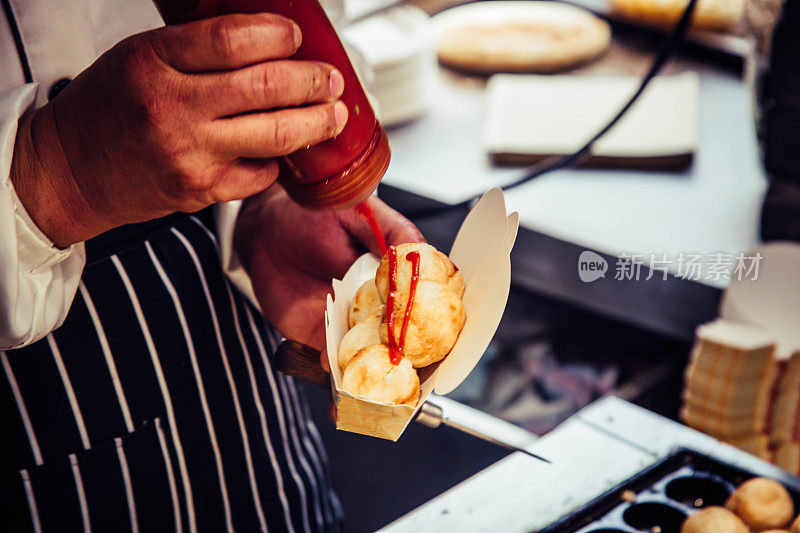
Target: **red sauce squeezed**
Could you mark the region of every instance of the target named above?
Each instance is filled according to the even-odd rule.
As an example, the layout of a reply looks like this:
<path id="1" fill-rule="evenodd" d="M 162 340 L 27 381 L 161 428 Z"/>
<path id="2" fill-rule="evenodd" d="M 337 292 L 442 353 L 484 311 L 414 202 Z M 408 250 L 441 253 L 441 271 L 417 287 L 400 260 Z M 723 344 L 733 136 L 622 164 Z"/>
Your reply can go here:
<path id="1" fill-rule="evenodd" d="M 412 274 L 410 282 L 408 298 L 398 339 L 395 334 L 396 319 L 395 302 L 397 291 L 397 285 L 398 267 L 396 247 L 392 246 L 388 249 L 389 269 L 389 290 L 386 303 L 386 316 L 390 362 L 395 365 L 399 364 L 402 358 L 406 335 L 413 306 L 414 299 L 419 279 L 420 261 L 420 254 L 416 251 L 409 252 L 405 259 L 412 263 Z"/>
<path id="2" fill-rule="evenodd" d="M 402 355 L 403 351 L 406 335 L 414 300 L 415 294 L 419 279 L 420 261 L 420 253 L 417 251 L 413 251 L 406 254 L 406 259 L 412 263 L 412 274 L 410 282 L 408 300 L 405 311 L 402 324 L 399 342 L 399 350 Z"/>
<path id="3" fill-rule="evenodd" d="M 388 344 L 390 355 L 390 362 L 395 365 L 399 364 L 402 354 L 397 342 L 395 335 L 395 301 L 397 289 L 397 278 L 398 274 L 397 255 L 396 246 L 390 246 L 387 252 L 389 263 L 389 289 L 386 302 L 386 317 L 388 340 Z"/>
<path id="4" fill-rule="evenodd" d="M 355 211 L 367 221 L 376 239 L 380 251 L 381 257 L 387 253 L 387 246 L 385 238 L 378 225 L 372 210 L 366 202 L 363 202 L 355 206 Z"/>

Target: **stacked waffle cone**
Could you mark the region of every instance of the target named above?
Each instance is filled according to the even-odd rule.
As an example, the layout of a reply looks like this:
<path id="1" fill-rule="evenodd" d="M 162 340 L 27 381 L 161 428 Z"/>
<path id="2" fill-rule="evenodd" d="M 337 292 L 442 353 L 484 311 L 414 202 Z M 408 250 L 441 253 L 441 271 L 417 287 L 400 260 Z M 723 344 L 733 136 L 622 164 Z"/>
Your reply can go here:
<path id="1" fill-rule="evenodd" d="M 681 418 L 687 425 L 737 447 L 760 458 L 771 461 L 794 474 L 800 473 L 800 351 L 787 358 L 778 356 L 775 342 L 767 332 L 754 326 L 722 320 L 698 327 L 697 337 L 685 375 Z"/>
<path id="2" fill-rule="evenodd" d="M 774 449 L 774 459 L 777 464 L 795 474 L 800 474 L 800 352 L 795 352 L 783 366 L 783 371 L 778 381 L 776 398 L 773 406 L 770 427 L 770 441 Z"/>

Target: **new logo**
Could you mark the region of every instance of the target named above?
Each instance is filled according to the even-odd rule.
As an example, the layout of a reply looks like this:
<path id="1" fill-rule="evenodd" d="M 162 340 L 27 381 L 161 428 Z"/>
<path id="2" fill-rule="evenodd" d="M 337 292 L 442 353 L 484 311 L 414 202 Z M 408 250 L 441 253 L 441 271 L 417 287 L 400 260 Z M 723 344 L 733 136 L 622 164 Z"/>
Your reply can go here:
<path id="1" fill-rule="evenodd" d="M 592 282 L 600 278 L 604 278 L 608 268 L 608 263 L 603 257 L 592 251 L 586 250 L 580 253 L 578 260 L 578 274 L 582 282 Z"/>

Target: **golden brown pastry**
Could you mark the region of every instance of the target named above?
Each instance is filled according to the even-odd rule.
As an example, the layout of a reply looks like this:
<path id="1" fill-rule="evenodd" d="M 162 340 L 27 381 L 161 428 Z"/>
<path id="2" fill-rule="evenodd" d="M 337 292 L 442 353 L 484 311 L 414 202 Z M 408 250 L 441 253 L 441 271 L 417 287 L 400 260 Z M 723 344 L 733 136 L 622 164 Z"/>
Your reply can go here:
<path id="1" fill-rule="evenodd" d="M 681 529 L 681 533 L 751 533 L 746 524 L 738 517 L 727 509 L 717 506 L 711 506 L 701 510 L 687 518 L 682 525 Z"/>
<path id="2" fill-rule="evenodd" d="M 800 533 L 800 516 L 798 516 L 793 523 L 792 523 L 790 532 L 793 533 Z"/>
<path id="3" fill-rule="evenodd" d="M 444 284 L 431 281 L 419 281 L 410 315 L 403 348 L 404 359 L 410 360 L 414 368 L 421 368 L 441 360 L 451 351 L 466 321 L 466 314 L 460 297 Z M 408 298 L 408 291 L 398 291 L 399 293 L 395 300 L 395 315 L 394 334 L 396 342 L 400 340 L 402 325 Z M 388 343 L 389 338 L 386 315 L 380 325 L 381 342 Z"/>
<path id="4" fill-rule="evenodd" d="M 380 344 L 375 344 L 361 349 L 350 361 L 345 368 L 343 375 L 342 389 L 352 394 L 375 402 L 387 404 L 401 404 L 416 405 L 419 398 L 420 388 L 419 379 L 408 358 L 401 359 L 400 363 L 395 365 L 390 362 L 389 351 L 387 346 Z"/>
<path id="5" fill-rule="evenodd" d="M 369 321 L 380 322 L 384 308 L 383 303 L 374 280 L 367 280 L 357 291 L 348 312 L 348 327 L 352 328 L 358 323 L 364 321 Z"/>
<path id="6" fill-rule="evenodd" d="M 689 0 L 610 0 L 615 12 L 629 19 L 657 26 L 671 26 L 680 18 Z M 694 12 L 692 23 L 693 27 L 719 31 L 729 30 L 743 18 L 745 5 L 745 0 L 699 0 Z"/>
<path id="7" fill-rule="evenodd" d="M 420 281 L 432 281 L 442 283 L 456 294 L 458 298 L 462 298 L 465 290 L 465 282 L 460 272 L 447 256 L 427 243 L 406 243 L 397 246 L 397 283 L 398 291 L 407 291 L 412 275 L 412 269 L 411 262 L 406 259 L 406 255 L 412 251 L 420 252 L 420 268 L 419 277 Z M 377 270 L 375 280 L 381 299 L 385 303 L 389 290 L 389 272 L 390 266 L 388 254 L 385 253 Z"/>
<path id="8" fill-rule="evenodd" d="M 771 529 L 769 530 L 764 530 L 761 532 L 759 533 L 791 533 L 787 530 L 781 529 Z"/>
<path id="9" fill-rule="evenodd" d="M 549 73 L 570 68 L 593 59 L 608 49 L 611 39 L 611 29 L 608 23 L 586 10 L 560 2 L 476 2 L 453 8 L 436 16 L 440 27 L 437 49 L 440 62 L 457 69 L 488 74 L 507 72 Z"/>
<path id="10" fill-rule="evenodd" d="M 357 324 L 348 331 L 343 338 L 338 351 L 338 361 L 340 368 L 344 369 L 350 361 L 360 349 L 373 344 L 381 344 L 379 329 L 379 322 L 371 321 L 364 321 Z"/>
<path id="11" fill-rule="evenodd" d="M 788 525 L 794 514 L 793 502 L 787 490 L 779 483 L 773 480 L 765 478 L 753 478 L 741 484 L 728 500 L 726 507 L 737 514 L 751 528 L 757 531 L 782 528 Z"/>

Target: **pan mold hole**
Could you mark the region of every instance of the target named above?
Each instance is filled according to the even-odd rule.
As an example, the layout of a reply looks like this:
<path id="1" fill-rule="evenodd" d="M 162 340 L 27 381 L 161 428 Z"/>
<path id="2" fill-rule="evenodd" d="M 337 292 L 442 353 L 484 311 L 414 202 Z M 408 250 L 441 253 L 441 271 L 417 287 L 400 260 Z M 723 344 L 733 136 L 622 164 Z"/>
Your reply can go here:
<path id="1" fill-rule="evenodd" d="M 679 533 L 681 526 L 687 515 L 678 509 L 671 506 L 655 502 L 637 503 L 626 509 L 623 515 L 623 521 L 636 530 L 652 533 Z"/>
<path id="2" fill-rule="evenodd" d="M 666 488 L 666 495 L 670 499 L 690 507 L 698 509 L 704 508 L 710 506 L 720 506 L 724 505 L 730 494 L 729 490 L 723 483 L 705 477 L 689 476 L 676 478 L 669 483 Z"/>

